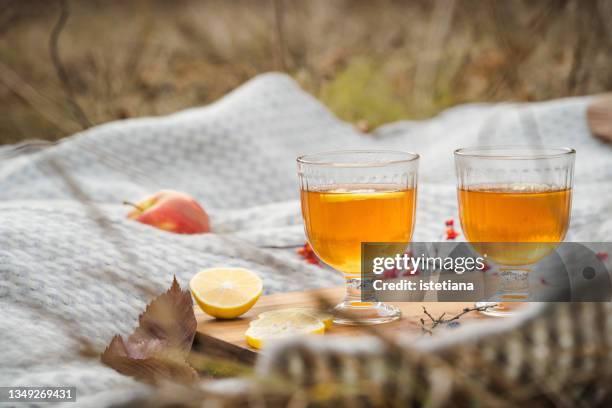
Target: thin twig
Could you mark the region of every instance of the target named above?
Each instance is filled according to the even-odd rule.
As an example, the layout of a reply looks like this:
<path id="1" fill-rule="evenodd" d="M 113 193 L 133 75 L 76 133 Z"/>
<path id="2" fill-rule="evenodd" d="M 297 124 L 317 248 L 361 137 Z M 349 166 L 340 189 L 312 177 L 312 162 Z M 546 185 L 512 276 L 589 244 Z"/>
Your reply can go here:
<path id="1" fill-rule="evenodd" d="M 450 322 L 455 321 L 459 319 L 466 314 L 473 312 L 482 312 L 487 310 L 493 307 L 498 305 L 492 303 L 491 305 L 479 306 L 480 307 L 465 308 L 459 313 L 449 318 L 445 319 L 444 317 L 447 313 L 442 313 L 437 319 L 427 310 L 425 306 L 422 306 L 424 314 L 431 320 L 431 326 L 427 327 L 425 320 L 422 318 L 420 319 L 421 325 L 421 329 L 423 332 L 432 335 L 434 329 L 441 324 L 446 324 Z"/>
<path id="2" fill-rule="evenodd" d="M 423 55 L 420 55 L 419 60 L 415 68 L 414 81 L 415 85 L 413 89 L 412 100 L 415 107 L 419 107 L 420 114 L 426 113 L 432 108 L 435 83 L 438 77 L 444 49 L 451 27 L 455 11 L 457 0 L 446 0 L 434 3 L 432 14 L 430 19 L 423 49 Z"/>
<path id="3" fill-rule="evenodd" d="M 116 238 L 110 241 L 125 261 L 129 264 L 137 266 L 139 261 L 138 255 L 129 249 L 128 238 L 117 228 L 112 223 L 103 211 L 93 202 L 75 179 L 54 159 L 50 159 L 47 163 L 49 169 L 55 172 L 65 183 L 73 197 L 82 204 L 87 212 L 88 217 L 96 223 L 107 235 Z M 103 271 L 110 277 L 119 281 L 125 282 L 131 285 L 141 293 L 150 297 L 156 296 L 156 288 L 142 283 L 131 281 L 118 273 L 108 270 Z"/>
<path id="4" fill-rule="evenodd" d="M 56 101 L 43 94 L 37 89 L 20 77 L 15 71 L 5 64 L 0 61 L 0 82 L 4 85 L 25 102 L 37 113 L 47 121 L 62 132 L 67 133 L 72 133 L 71 126 L 67 126 L 67 122 L 63 114 L 58 112 L 55 106 Z"/>
<path id="5" fill-rule="evenodd" d="M 304 246 L 304 244 L 291 244 L 287 245 L 259 245 L 256 247 L 263 249 L 294 249 L 299 248 Z"/>
<path id="6" fill-rule="evenodd" d="M 73 114 L 75 118 L 84 129 L 92 126 L 92 124 L 77 101 L 73 91 L 71 87 L 68 73 L 59 56 L 59 37 L 65 26 L 69 16 L 69 5 L 67 0 L 60 0 L 60 14 L 58 20 L 52 30 L 49 41 L 49 50 L 51 59 L 61 85 L 66 95 Z"/>
<path id="7" fill-rule="evenodd" d="M 286 45 L 284 33 L 284 13 L 283 0 L 273 0 L 273 4 L 275 27 L 275 36 L 277 52 L 278 64 L 280 69 L 287 72 L 287 65 L 285 56 L 286 52 Z"/>

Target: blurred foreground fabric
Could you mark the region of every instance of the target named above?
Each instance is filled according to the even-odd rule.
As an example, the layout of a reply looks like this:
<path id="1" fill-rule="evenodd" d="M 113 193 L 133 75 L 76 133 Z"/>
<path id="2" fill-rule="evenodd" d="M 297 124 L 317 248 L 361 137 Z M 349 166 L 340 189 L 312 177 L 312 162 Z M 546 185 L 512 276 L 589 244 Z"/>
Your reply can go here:
<path id="1" fill-rule="evenodd" d="M 530 104 L 467 105 L 453 108 L 430 120 L 398 122 L 381 127 L 372 134 L 363 134 L 334 117 L 328 110 L 284 74 L 267 74 L 256 77 L 209 107 L 191 109 L 163 117 L 135 119 L 105 124 L 65 139 L 60 144 L 32 152 L 5 147 L 0 149 L 0 320 L 2 358 L 0 377 L 1 385 L 76 385 L 81 404 L 106 405 L 136 387 L 136 383 L 93 360 L 76 354 L 79 345 L 75 335 L 85 337 L 101 352 L 114 333 L 128 334 L 151 296 L 168 288 L 174 274 L 185 288 L 190 277 L 201 268 L 223 265 L 248 267 L 262 276 L 266 294 L 341 284 L 341 276 L 303 261 L 291 250 L 269 248 L 303 244 L 305 240 L 301 225 L 295 159 L 300 154 L 326 150 L 356 148 L 399 149 L 421 153 L 415 240 L 443 240 L 445 220 L 457 216 L 452 151 L 459 147 L 488 144 L 540 144 L 575 147 L 577 155 L 572 219 L 567 241 L 609 241 L 612 233 L 612 148 L 589 135 L 585 113 L 590 98 L 576 98 Z M 134 201 L 165 187 L 192 194 L 210 213 L 214 233 L 195 236 L 174 235 L 126 219 L 122 200 Z"/>

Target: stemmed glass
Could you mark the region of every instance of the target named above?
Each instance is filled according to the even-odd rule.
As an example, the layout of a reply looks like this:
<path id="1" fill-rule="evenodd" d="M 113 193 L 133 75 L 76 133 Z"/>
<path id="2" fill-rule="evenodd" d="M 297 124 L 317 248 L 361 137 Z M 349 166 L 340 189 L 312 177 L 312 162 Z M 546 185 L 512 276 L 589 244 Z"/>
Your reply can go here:
<path id="1" fill-rule="evenodd" d="M 342 324 L 380 324 L 398 319 L 401 314 L 397 307 L 371 299 L 361 293 L 364 286 L 361 277 L 361 244 L 367 242 L 409 242 L 412 237 L 415 218 L 418 160 L 418 154 L 396 151 L 368 151 L 338 151 L 301 156 L 297 160 L 301 192 L 301 203 L 306 235 L 311 246 L 318 257 L 329 266 L 344 273 L 347 290 L 345 300 L 336 306 L 335 322 Z"/>
<path id="2" fill-rule="evenodd" d="M 486 302 L 478 302 L 476 306 L 485 306 L 495 302 L 497 306 L 487 309 L 486 314 L 500 316 L 511 315 L 514 308 L 512 302 L 528 300 L 529 296 L 529 285 L 528 274 L 533 265 L 553 251 L 557 244 L 563 240 L 569 225 L 570 218 L 575 150 L 567 148 L 502 146 L 498 147 L 479 147 L 458 149 L 454 153 L 457 175 L 459 212 L 462 228 L 466 238 L 477 252 L 486 255 L 499 266 L 499 277 L 498 292 Z"/>

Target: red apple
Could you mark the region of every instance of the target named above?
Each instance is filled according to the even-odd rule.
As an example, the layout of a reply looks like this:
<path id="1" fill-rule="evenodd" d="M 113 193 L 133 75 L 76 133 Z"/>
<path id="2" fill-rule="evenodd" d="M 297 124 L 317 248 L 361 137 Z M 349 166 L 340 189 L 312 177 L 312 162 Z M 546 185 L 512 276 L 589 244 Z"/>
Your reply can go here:
<path id="1" fill-rule="evenodd" d="M 199 205 L 197 201 L 190 196 L 180 192 L 169 190 L 162 190 L 140 202 L 134 204 L 127 202 L 124 203 L 130 205 L 135 208 L 128 214 L 128 218 L 150 225 L 163 230 L 181 234 L 193 234 L 206 233 L 210 231 L 210 223 L 209 218 L 205 210 Z"/>

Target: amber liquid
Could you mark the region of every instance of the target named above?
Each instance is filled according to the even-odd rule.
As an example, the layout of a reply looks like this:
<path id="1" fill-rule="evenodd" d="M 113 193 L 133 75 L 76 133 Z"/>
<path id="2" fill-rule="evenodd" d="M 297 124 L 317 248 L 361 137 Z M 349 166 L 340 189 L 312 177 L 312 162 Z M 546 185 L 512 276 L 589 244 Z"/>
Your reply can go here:
<path id="1" fill-rule="evenodd" d="M 412 235 L 415 216 L 416 189 L 393 190 L 393 186 L 341 186 L 341 187 L 323 191 L 301 191 L 302 210 L 306 231 L 310 244 L 319 258 L 332 267 L 349 275 L 359 275 L 361 271 L 361 242 L 410 242 Z"/>
<path id="2" fill-rule="evenodd" d="M 504 265 L 529 265 L 549 254 L 558 242 L 564 239 L 569 223 L 571 204 L 571 189 L 556 189 L 548 186 L 516 184 L 508 185 L 471 187 L 467 189 L 459 189 L 458 193 L 461 224 L 466 238 L 470 243 L 491 243 L 476 250 L 480 252 L 488 252 L 494 261 Z M 520 245 L 497 245 L 493 243 L 531 243 Z"/>

